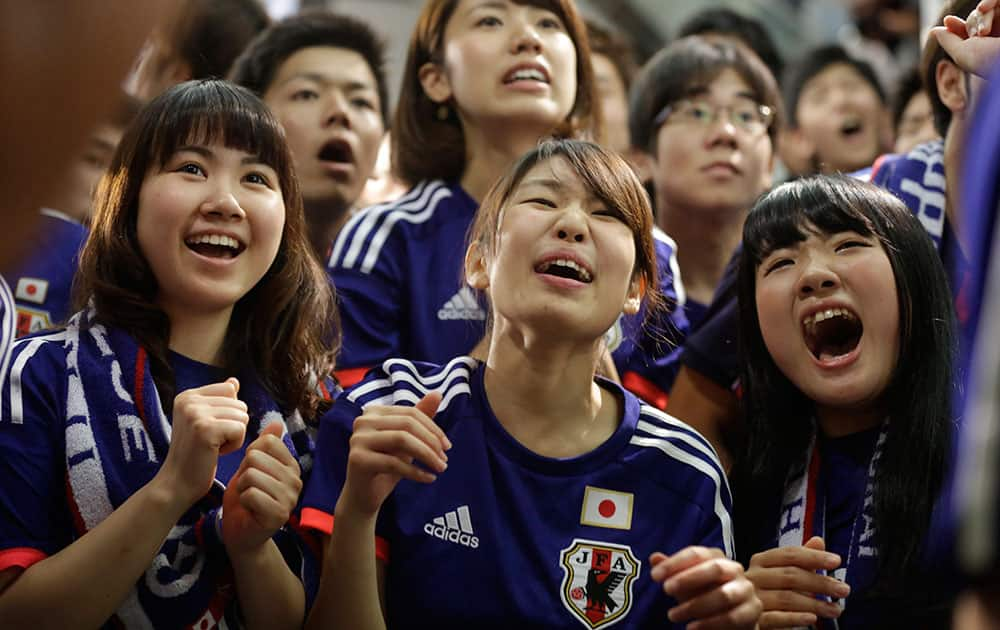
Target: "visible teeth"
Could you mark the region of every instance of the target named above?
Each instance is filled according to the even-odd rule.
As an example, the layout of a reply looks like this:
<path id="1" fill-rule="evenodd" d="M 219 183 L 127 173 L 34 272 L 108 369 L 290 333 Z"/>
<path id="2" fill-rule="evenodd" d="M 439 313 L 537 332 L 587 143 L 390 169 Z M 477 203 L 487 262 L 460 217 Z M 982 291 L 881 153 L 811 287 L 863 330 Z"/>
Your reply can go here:
<path id="1" fill-rule="evenodd" d="M 857 320 L 856 316 L 851 312 L 846 309 L 840 308 L 834 308 L 823 311 L 819 311 L 803 319 L 802 325 L 811 331 L 818 323 L 834 317 L 844 317 L 850 320 Z"/>
<path id="2" fill-rule="evenodd" d="M 553 266 L 558 265 L 574 269 L 579 274 L 580 278 L 587 282 L 591 281 L 591 274 L 584 268 L 572 260 L 566 259 L 556 259 L 547 261 L 539 267 L 539 271 L 543 273 Z"/>
<path id="3" fill-rule="evenodd" d="M 544 74 L 540 71 L 535 69 L 524 68 L 526 69 L 519 69 L 510 76 L 510 81 L 525 80 L 533 80 L 542 82 L 546 81 Z"/>
<path id="4" fill-rule="evenodd" d="M 230 236 L 215 234 L 203 234 L 187 238 L 186 242 L 191 245 L 200 244 L 207 244 L 227 247 L 238 251 L 240 246 L 238 241 Z"/>

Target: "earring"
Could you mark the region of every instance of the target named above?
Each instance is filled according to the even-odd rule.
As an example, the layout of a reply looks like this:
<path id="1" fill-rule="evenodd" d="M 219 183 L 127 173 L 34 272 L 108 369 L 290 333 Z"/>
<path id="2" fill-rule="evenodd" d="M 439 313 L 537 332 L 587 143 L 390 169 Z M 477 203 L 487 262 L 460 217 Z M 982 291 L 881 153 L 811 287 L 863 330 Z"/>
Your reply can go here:
<path id="1" fill-rule="evenodd" d="M 446 121 L 450 115 L 450 111 L 448 106 L 444 104 L 440 104 L 436 111 L 436 116 L 437 120 L 442 121 Z"/>

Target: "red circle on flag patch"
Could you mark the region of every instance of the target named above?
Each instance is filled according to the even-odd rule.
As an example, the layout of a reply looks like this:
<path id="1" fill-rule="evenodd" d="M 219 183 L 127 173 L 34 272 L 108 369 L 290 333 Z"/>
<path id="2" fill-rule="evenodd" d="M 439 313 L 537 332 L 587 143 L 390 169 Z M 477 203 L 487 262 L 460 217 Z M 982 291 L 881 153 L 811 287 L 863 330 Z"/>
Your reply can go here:
<path id="1" fill-rule="evenodd" d="M 37 287 L 34 285 L 30 285 L 30 284 L 26 286 L 26 292 L 30 295 L 34 295 L 37 291 Z"/>
<path id="2" fill-rule="evenodd" d="M 611 499 L 606 499 L 601 501 L 598 507 L 598 510 L 601 516 L 605 518 L 609 518 L 615 514 L 616 508 L 615 504 Z"/>

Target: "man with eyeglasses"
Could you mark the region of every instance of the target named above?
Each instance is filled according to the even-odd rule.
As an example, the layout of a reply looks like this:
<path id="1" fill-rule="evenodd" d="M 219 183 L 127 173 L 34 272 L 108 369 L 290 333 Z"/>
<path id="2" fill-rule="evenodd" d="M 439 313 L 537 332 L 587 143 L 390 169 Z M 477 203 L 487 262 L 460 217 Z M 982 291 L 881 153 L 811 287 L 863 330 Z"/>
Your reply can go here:
<path id="1" fill-rule="evenodd" d="M 771 186 L 780 97 L 773 76 L 756 55 L 742 45 L 721 41 L 711 42 L 694 35 L 677 41 L 655 55 L 642 70 L 633 87 L 630 108 L 630 135 L 642 176 L 653 181 L 658 227 L 676 241 L 678 262 L 686 296 L 685 309 L 692 329 L 696 329 L 740 239 L 743 221 L 754 199 Z"/>

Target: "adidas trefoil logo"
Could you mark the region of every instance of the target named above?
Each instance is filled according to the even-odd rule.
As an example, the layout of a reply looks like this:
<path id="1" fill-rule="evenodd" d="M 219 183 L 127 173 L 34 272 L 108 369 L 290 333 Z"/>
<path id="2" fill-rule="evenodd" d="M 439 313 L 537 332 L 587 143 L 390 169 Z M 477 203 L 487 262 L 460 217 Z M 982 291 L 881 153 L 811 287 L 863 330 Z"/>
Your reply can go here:
<path id="1" fill-rule="evenodd" d="M 466 504 L 448 512 L 443 516 L 435 517 L 432 521 L 425 524 L 423 529 L 427 535 L 475 549 L 479 547 L 479 540 L 475 535 L 472 527 L 469 508 Z"/>
<path id="2" fill-rule="evenodd" d="M 441 307 L 438 312 L 438 316 L 439 320 L 475 320 L 482 321 L 486 319 L 486 313 L 480 305 L 477 299 L 475 292 L 468 286 L 464 286 Z"/>

